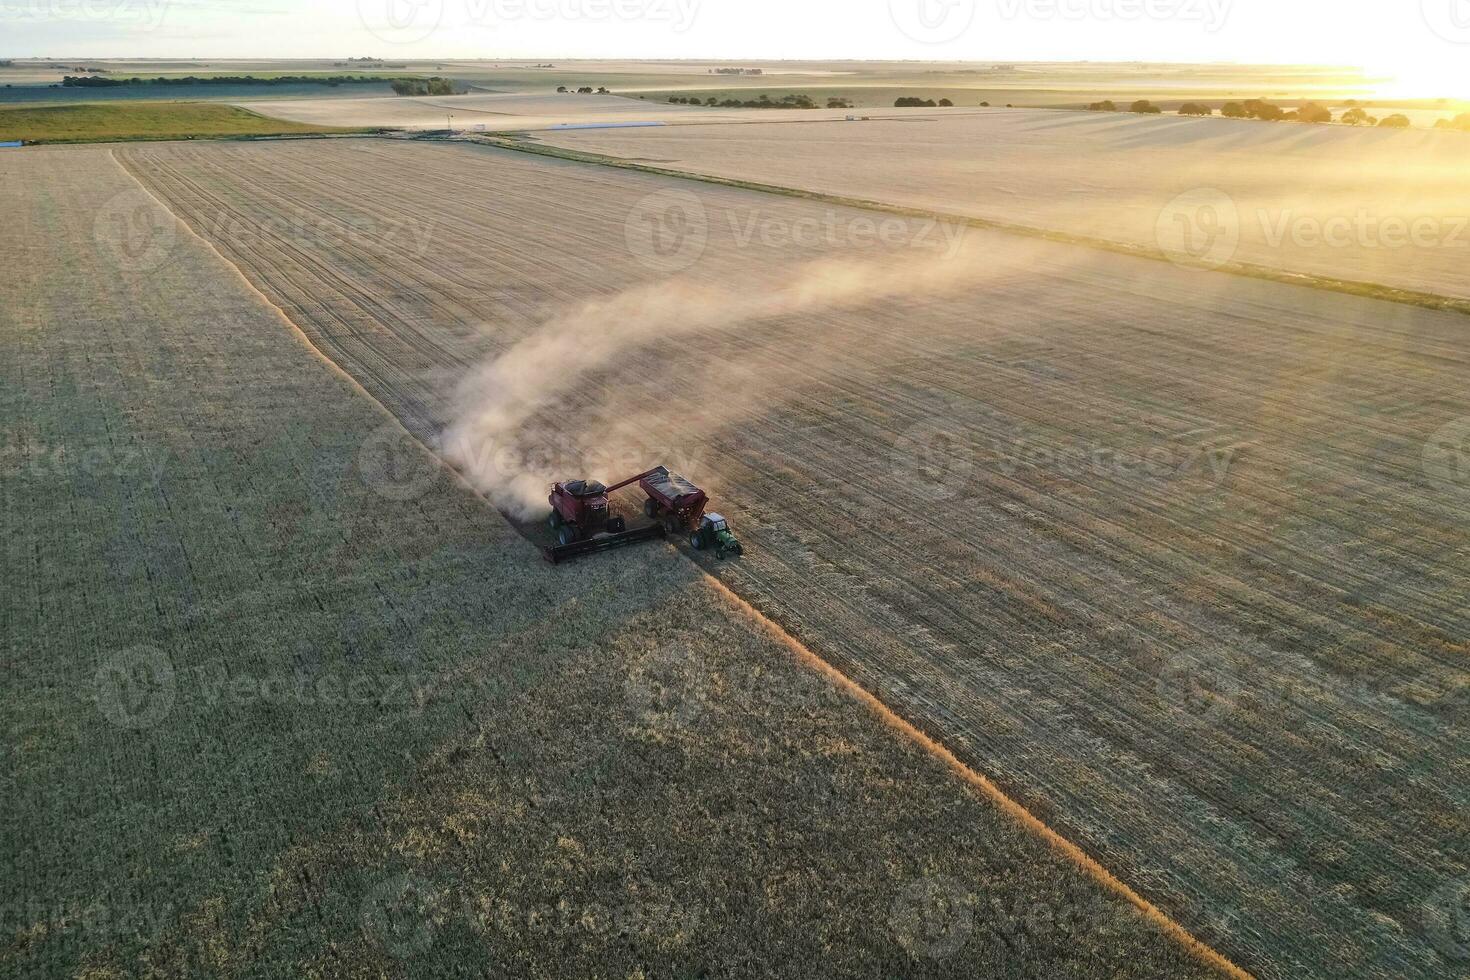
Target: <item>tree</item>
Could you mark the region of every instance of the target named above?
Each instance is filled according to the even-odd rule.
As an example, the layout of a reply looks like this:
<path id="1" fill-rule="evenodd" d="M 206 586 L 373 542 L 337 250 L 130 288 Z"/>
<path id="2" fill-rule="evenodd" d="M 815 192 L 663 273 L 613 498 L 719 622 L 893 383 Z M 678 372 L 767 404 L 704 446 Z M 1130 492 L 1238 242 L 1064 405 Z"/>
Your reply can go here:
<path id="1" fill-rule="evenodd" d="M 952 107 L 953 103 L 950 99 L 946 98 L 941 98 L 938 102 L 938 107 Z"/>
<path id="2" fill-rule="evenodd" d="M 594 90 L 589 86 L 578 87 L 577 92 L 579 94 L 593 94 Z"/>
<path id="3" fill-rule="evenodd" d="M 1331 111 L 1315 103 L 1309 101 L 1299 108 L 1297 112 L 1297 119 L 1302 122 L 1322 124 L 1330 123 L 1333 117 Z"/>
<path id="4" fill-rule="evenodd" d="M 1362 108 L 1357 106 L 1353 106 L 1343 113 L 1339 120 L 1343 123 L 1352 126 L 1358 126 L 1367 123 L 1370 117 L 1366 111 Z"/>
<path id="5" fill-rule="evenodd" d="M 1379 127 L 1388 128 L 1408 128 L 1411 124 L 1409 118 L 1402 114 L 1393 114 L 1381 120 L 1378 124 Z"/>
<path id="6" fill-rule="evenodd" d="M 1109 111 L 1107 112 L 1117 111 L 1117 107 L 1115 103 L 1110 100 L 1105 100 L 1100 102 L 1095 102 L 1088 105 L 1088 110 L 1093 111 Z"/>
<path id="7" fill-rule="evenodd" d="M 1246 110 L 1242 104 L 1235 102 L 1228 102 L 1221 108 L 1221 116 L 1228 118 L 1247 118 L 1248 114 Z"/>
<path id="8" fill-rule="evenodd" d="M 1157 114 L 1162 112 L 1161 108 L 1153 104 L 1148 99 L 1142 99 L 1133 103 L 1130 108 L 1130 112 L 1144 114 Z"/>
<path id="9" fill-rule="evenodd" d="M 1278 121 L 1285 118 L 1286 112 L 1278 106 L 1263 100 L 1247 100 L 1244 104 L 1244 109 L 1249 117 L 1269 121 Z"/>
<path id="10" fill-rule="evenodd" d="M 990 103 L 987 101 L 982 101 L 980 104 L 981 107 L 990 107 Z"/>
<path id="11" fill-rule="evenodd" d="M 597 90 L 597 94 L 611 94 L 609 90 L 605 86 L 600 86 Z"/>
<path id="12" fill-rule="evenodd" d="M 1182 105 L 1179 110 L 1179 115 L 1196 116 L 1209 116 L 1213 114 L 1213 110 L 1210 106 L 1202 104 L 1189 102 Z"/>

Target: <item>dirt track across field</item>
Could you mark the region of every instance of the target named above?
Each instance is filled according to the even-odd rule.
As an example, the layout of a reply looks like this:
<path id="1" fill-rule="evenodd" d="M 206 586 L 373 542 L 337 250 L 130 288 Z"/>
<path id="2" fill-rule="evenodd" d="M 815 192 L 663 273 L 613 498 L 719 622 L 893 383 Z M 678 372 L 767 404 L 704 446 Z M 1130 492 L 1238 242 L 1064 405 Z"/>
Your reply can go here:
<path id="1" fill-rule="evenodd" d="M 1464 721 L 1470 490 L 1462 455 L 1470 425 L 1470 345 L 1462 317 L 970 230 L 952 250 L 942 232 L 904 221 L 878 244 L 857 233 L 872 216 L 748 192 L 475 148 L 352 140 L 325 146 L 127 148 L 117 157 L 268 295 L 331 357 L 426 440 L 466 415 L 446 392 L 484 360 L 546 342 L 545 324 L 572 338 L 561 378 L 489 455 L 538 479 L 575 466 L 607 478 L 660 458 L 710 487 L 748 545 L 745 560 L 710 567 L 724 582 L 1242 965 L 1264 975 L 1442 975 L 1458 951 L 1436 904 L 1469 874 Z M 694 194 L 705 241 L 643 235 L 669 194 Z"/>

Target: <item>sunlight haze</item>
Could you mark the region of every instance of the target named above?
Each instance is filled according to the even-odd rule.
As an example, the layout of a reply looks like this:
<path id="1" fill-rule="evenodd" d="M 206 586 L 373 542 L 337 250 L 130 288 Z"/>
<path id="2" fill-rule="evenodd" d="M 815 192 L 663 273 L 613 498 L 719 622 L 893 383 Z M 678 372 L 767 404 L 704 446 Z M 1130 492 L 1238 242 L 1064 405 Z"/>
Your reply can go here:
<path id="1" fill-rule="evenodd" d="M 307 58 L 355 56 L 478 59 L 542 58 L 1007 60 L 1178 61 L 1362 66 L 1384 77 L 1395 96 L 1470 96 L 1466 58 L 1470 51 L 1470 0 L 1297 0 L 1288 4 L 1269 0 L 877 0 L 791 4 L 770 0 L 225 0 L 0 0 L 0 56 Z"/>

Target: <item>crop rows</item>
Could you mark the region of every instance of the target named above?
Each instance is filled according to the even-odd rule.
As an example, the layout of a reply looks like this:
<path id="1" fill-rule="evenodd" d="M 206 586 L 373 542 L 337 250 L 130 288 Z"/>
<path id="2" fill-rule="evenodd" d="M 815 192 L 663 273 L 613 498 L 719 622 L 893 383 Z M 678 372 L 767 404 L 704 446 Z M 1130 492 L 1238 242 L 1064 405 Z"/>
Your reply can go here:
<path id="1" fill-rule="evenodd" d="M 943 764 L 881 726 L 667 549 L 646 550 L 566 576 L 546 565 L 494 510 L 401 439 L 399 426 L 312 354 L 262 297 L 158 206 L 102 148 L 40 148 L 0 160 L 0 262 L 10 271 L 0 319 L 0 508 L 6 516 L 0 626 L 6 682 L 0 820 L 0 970 L 7 976 L 750 974 L 1058 975 L 1085 972 L 1209 975 L 1182 945 L 960 783 Z"/>
<path id="2" fill-rule="evenodd" d="M 556 146 L 648 162 L 666 168 L 980 218 L 1167 250 L 1180 261 L 1245 262 L 1277 269 L 1470 298 L 1469 139 L 1452 132 L 1395 131 L 1069 112 L 1012 110 L 936 118 L 832 124 L 673 127 L 631 131 L 602 130 L 537 134 L 536 138 Z"/>
<path id="3" fill-rule="evenodd" d="M 1464 717 L 1468 494 L 1463 469 L 1430 451 L 1470 413 L 1463 381 L 1470 358 L 1462 318 L 991 234 L 968 235 L 956 277 L 907 292 L 729 322 L 705 308 L 780 289 L 810 259 L 839 257 L 872 272 L 873 252 L 742 244 L 733 233 L 751 215 L 797 221 L 814 206 L 733 189 L 699 190 L 710 237 L 699 263 L 665 281 L 623 245 L 625 219 L 668 180 L 493 151 L 377 142 L 319 147 L 128 149 L 126 164 L 202 234 L 223 215 L 255 228 L 301 212 L 351 223 L 433 222 L 432 246 L 420 254 L 358 239 L 320 247 L 289 235 L 212 239 L 332 358 L 428 440 L 457 416 L 447 373 L 510 347 L 563 308 L 661 283 L 678 291 L 679 342 L 644 337 L 576 381 L 533 424 L 539 439 L 686 456 L 692 477 L 711 486 L 748 545 L 746 559 L 710 570 L 1250 969 L 1269 975 L 1437 975 L 1454 952 L 1425 908 L 1467 874 Z"/>

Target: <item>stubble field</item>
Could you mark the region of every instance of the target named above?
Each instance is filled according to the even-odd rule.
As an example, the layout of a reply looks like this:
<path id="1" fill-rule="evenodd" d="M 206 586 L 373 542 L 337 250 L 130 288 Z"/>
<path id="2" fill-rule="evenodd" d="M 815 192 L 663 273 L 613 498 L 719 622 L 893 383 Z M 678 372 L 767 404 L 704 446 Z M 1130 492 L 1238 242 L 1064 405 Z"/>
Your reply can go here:
<path id="1" fill-rule="evenodd" d="M 1064 232 L 1167 250 L 1182 261 L 1238 262 L 1466 298 L 1470 290 L 1470 135 L 1454 132 L 1394 131 L 1123 114 L 998 109 L 961 112 L 946 117 L 795 126 L 728 126 L 536 134 L 537 139 L 555 146 L 651 163 L 656 166 Z"/>
<path id="2" fill-rule="evenodd" d="M 747 558 L 710 571 L 870 690 L 1002 785 L 1205 939 L 1260 975 L 1442 976 L 1462 952 L 1448 903 L 1467 876 L 1465 697 L 1468 484 L 1461 454 L 1470 416 L 1464 317 L 972 230 L 957 243 L 945 229 L 901 221 L 874 242 L 872 214 L 479 148 L 351 140 L 323 146 L 126 148 L 118 159 L 282 308 L 315 344 L 426 442 L 458 429 L 494 445 L 444 446 L 511 511 L 532 516 L 524 485 L 571 466 L 634 469 L 660 455 L 711 488 L 747 543 Z M 563 355 L 563 371 L 515 380 L 534 396 L 510 429 L 492 391 L 453 398 L 454 383 L 486 361 L 516 365 L 517 351 Z"/>
<path id="3" fill-rule="evenodd" d="M 0 258 L 9 278 L 0 317 L 4 589 L 0 593 L 5 680 L 0 863 L 5 881 L 0 969 L 9 977 L 113 976 L 734 975 L 1212 975 L 1187 948 L 808 665 L 777 635 L 666 547 L 637 551 L 569 573 L 549 567 L 498 514 L 424 452 L 353 383 L 317 358 L 267 300 L 159 206 L 103 148 L 38 148 L 0 158 Z"/>

